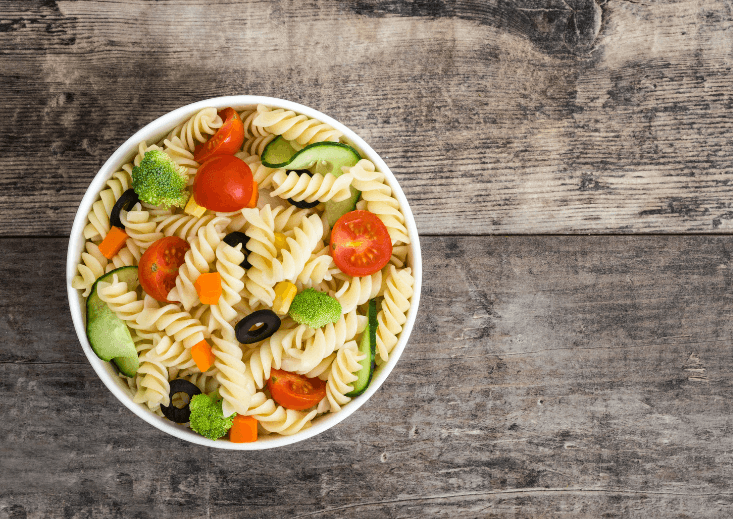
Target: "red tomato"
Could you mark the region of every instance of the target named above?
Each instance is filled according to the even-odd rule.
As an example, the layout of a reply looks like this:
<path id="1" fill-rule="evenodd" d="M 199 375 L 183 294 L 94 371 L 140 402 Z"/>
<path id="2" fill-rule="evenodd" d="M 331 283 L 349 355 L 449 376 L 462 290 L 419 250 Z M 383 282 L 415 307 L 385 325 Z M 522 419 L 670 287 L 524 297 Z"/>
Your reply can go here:
<path id="1" fill-rule="evenodd" d="M 330 238 L 331 254 L 337 267 L 343 272 L 354 277 L 367 276 L 380 270 L 389 262 L 392 252 L 392 242 L 385 225 L 375 214 L 364 210 L 357 210 L 344 214 L 334 225 Z"/>
<path id="2" fill-rule="evenodd" d="M 217 113 L 224 120 L 223 124 L 211 138 L 207 142 L 197 145 L 194 151 L 194 158 L 197 162 L 202 163 L 212 157 L 222 155 L 232 155 L 241 149 L 244 139 L 244 125 L 236 111 L 231 108 L 227 108 Z"/>
<path id="3" fill-rule="evenodd" d="M 268 384 L 268 388 L 274 401 L 287 409 L 296 410 L 304 410 L 314 406 L 326 396 L 326 383 L 318 378 L 307 378 L 301 375 L 281 370 L 273 369 Z"/>
<path id="4" fill-rule="evenodd" d="M 224 212 L 230 212 L 237 211 L 248 206 L 253 195 L 254 183 L 252 173 L 248 165 L 240 159 L 232 155 L 220 155 L 212 158 L 201 164 L 194 180 L 193 191 L 195 202 L 199 205 L 213 211 Z"/>
<path id="5" fill-rule="evenodd" d="M 145 251 L 139 261 L 138 270 L 139 281 L 144 291 L 158 301 L 169 303 L 167 295 L 175 285 L 175 281 L 178 274 L 179 268 L 184 261 L 184 256 L 190 245 L 184 240 L 175 236 L 158 239 Z"/>

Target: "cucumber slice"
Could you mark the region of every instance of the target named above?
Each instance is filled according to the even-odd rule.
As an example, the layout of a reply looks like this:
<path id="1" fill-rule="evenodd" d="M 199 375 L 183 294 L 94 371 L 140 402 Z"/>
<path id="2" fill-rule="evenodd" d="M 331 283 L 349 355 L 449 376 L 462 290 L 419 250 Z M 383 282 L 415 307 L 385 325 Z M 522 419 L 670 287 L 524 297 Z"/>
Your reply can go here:
<path id="1" fill-rule="evenodd" d="M 121 373 L 128 377 L 133 377 L 135 376 L 140 365 L 139 358 L 136 351 L 136 355 L 129 357 L 118 357 L 111 360 L 117 367 Z"/>
<path id="2" fill-rule="evenodd" d="M 378 327 L 376 305 L 376 300 L 372 299 L 369 303 L 368 312 L 368 323 L 363 333 L 362 339 L 359 348 L 359 354 L 366 354 L 366 358 L 360 361 L 361 368 L 357 374 L 358 378 L 354 383 L 354 390 L 345 395 L 349 397 L 354 397 L 360 395 L 366 390 L 370 383 L 376 366 L 375 362 L 376 354 L 376 332 Z"/>
<path id="3" fill-rule="evenodd" d="M 290 162 L 291 158 L 298 152 L 292 146 L 289 141 L 280 136 L 278 136 L 265 147 L 262 154 L 261 160 L 263 164 L 268 167 L 277 168 L 283 167 Z"/>
<path id="4" fill-rule="evenodd" d="M 352 147 L 342 143 L 328 141 L 311 144 L 297 152 L 284 137 L 279 136 L 268 144 L 262 155 L 262 165 L 273 168 L 282 168 L 289 170 L 309 169 L 315 165 L 318 173 L 331 174 L 337 177 L 342 174 L 342 166 L 350 167 L 355 165 L 361 158 L 358 152 Z M 360 195 L 359 191 L 351 187 L 351 197 L 341 202 L 328 201 L 325 205 L 325 213 L 330 227 L 333 227 L 338 219 L 345 214 L 354 210 Z"/>
<path id="5" fill-rule="evenodd" d="M 97 288 L 99 281 L 112 282 L 112 277 L 116 274 L 119 280 L 127 282 L 129 289 L 135 289 L 139 284 L 137 267 L 121 267 L 102 276 L 95 281 L 86 303 L 87 307 L 87 335 L 92 349 L 99 358 L 106 361 L 121 358 L 116 364 L 125 375 L 132 376 L 137 372 L 137 352 L 126 323 L 115 315 L 113 311 L 98 297 Z"/>

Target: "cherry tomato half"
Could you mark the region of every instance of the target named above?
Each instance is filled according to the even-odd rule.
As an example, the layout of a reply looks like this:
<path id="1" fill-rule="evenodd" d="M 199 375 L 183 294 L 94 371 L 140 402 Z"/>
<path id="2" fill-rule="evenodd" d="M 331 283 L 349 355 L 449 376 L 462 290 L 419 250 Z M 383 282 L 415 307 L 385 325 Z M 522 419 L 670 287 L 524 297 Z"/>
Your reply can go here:
<path id="1" fill-rule="evenodd" d="M 392 242 L 386 227 L 382 221 L 373 213 L 363 210 L 358 210 L 347 213 L 339 218 L 333 228 L 330 240 L 331 254 L 337 267 L 343 272 L 354 277 L 366 276 L 374 273 L 381 269 L 389 262 L 392 252 Z"/>
<path id="2" fill-rule="evenodd" d="M 204 143 L 197 145 L 194 151 L 194 158 L 197 162 L 201 163 L 215 156 L 224 155 L 232 155 L 241 149 L 244 141 L 244 125 L 236 111 L 231 108 L 227 108 L 217 113 L 223 121 L 223 124 L 211 138 Z"/>
<path id="3" fill-rule="evenodd" d="M 139 281 L 144 291 L 158 301 L 170 303 L 166 297 L 174 286 L 181 264 L 183 264 L 186 251 L 190 248 L 189 243 L 175 235 L 157 240 L 145 251 L 139 261 L 138 270 Z"/>
<path id="4" fill-rule="evenodd" d="M 268 384 L 268 388 L 275 402 L 287 409 L 296 410 L 304 410 L 314 406 L 326 396 L 326 383 L 318 378 L 307 378 L 301 375 L 277 369 L 273 369 Z"/>
<path id="5" fill-rule="evenodd" d="M 230 212 L 237 211 L 248 206 L 253 197 L 254 183 L 252 173 L 248 165 L 242 160 L 232 155 L 220 155 L 212 158 L 201 164 L 194 179 L 193 190 L 195 202 L 199 205 L 213 211 L 224 212 Z"/>

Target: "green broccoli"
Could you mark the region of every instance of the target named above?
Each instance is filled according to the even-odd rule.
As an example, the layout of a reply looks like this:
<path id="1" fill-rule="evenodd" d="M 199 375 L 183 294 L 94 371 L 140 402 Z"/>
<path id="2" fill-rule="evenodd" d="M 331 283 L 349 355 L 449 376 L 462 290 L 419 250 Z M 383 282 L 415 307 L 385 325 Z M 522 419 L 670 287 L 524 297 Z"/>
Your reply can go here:
<path id="1" fill-rule="evenodd" d="M 176 164 L 167 154 L 160 150 L 149 150 L 145 154 L 139 166 L 135 166 L 132 173 L 132 187 L 142 202 L 157 206 L 174 206 L 183 208 L 187 203 L 189 196 L 187 189 L 188 177 L 186 169 Z"/>
<path id="2" fill-rule="evenodd" d="M 190 409 L 190 428 L 205 437 L 215 440 L 225 435 L 233 425 L 233 420 L 237 413 L 235 413 L 228 417 L 223 416 L 222 402 L 216 393 L 212 393 L 212 397 L 202 393 L 191 398 L 189 405 Z"/>
<path id="3" fill-rule="evenodd" d="M 297 322 L 301 324 L 305 324 L 313 328 L 319 328 L 329 323 L 334 323 L 338 321 L 342 313 L 342 308 L 339 301 L 325 293 L 309 288 L 298 294 L 294 298 L 289 309 L 289 315 Z"/>

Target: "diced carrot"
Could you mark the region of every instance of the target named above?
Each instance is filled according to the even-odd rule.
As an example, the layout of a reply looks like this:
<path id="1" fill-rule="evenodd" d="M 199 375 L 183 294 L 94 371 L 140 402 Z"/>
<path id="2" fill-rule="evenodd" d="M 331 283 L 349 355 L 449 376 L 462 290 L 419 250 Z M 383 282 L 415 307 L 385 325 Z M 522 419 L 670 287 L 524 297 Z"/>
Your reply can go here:
<path id="1" fill-rule="evenodd" d="M 108 259 L 112 259 L 125 245 L 128 236 L 124 230 L 113 225 L 101 243 L 100 243 L 99 248 L 100 252 Z"/>
<path id="2" fill-rule="evenodd" d="M 249 208 L 253 208 L 257 206 L 257 204 L 259 196 L 258 183 L 253 181 L 253 189 L 252 196 L 249 202 L 246 207 Z"/>
<path id="3" fill-rule="evenodd" d="M 191 355 L 198 368 L 202 373 L 208 370 L 214 363 L 215 357 L 210 346 L 206 340 L 202 340 L 191 348 Z"/>
<path id="4" fill-rule="evenodd" d="M 197 279 L 194 284 L 201 303 L 210 305 L 217 304 L 222 293 L 221 280 L 221 275 L 217 272 L 211 273 L 201 274 Z"/>
<path id="5" fill-rule="evenodd" d="M 229 440 L 233 443 L 244 443 L 255 442 L 258 436 L 257 427 L 257 420 L 250 416 L 237 415 L 233 420 L 233 424 L 229 432 Z"/>

